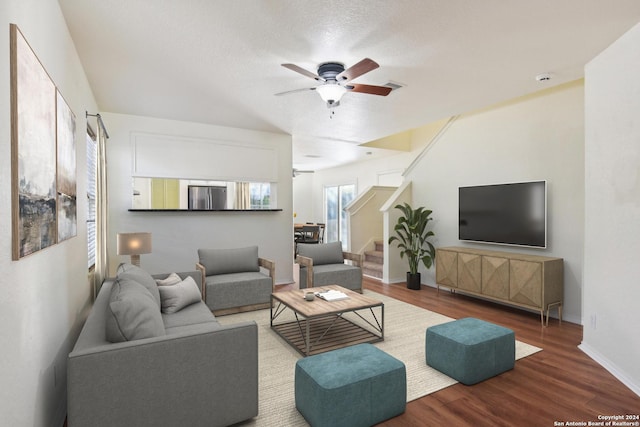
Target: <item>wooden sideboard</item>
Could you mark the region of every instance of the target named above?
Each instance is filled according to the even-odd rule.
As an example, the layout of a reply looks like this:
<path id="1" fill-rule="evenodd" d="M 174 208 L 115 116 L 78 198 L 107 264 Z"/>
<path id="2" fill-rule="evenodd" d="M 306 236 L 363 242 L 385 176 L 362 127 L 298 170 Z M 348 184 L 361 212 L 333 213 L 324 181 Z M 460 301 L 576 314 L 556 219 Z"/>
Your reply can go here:
<path id="1" fill-rule="evenodd" d="M 549 312 L 552 307 L 557 306 L 559 322 L 562 318 L 563 290 L 563 259 L 541 256 L 458 247 L 444 247 L 436 249 L 436 280 L 437 288 L 444 287 L 456 292 L 478 296 L 508 304 L 539 311 L 541 316 L 541 323 L 545 326 L 544 315 L 546 310 L 546 322 L 548 326 Z"/>

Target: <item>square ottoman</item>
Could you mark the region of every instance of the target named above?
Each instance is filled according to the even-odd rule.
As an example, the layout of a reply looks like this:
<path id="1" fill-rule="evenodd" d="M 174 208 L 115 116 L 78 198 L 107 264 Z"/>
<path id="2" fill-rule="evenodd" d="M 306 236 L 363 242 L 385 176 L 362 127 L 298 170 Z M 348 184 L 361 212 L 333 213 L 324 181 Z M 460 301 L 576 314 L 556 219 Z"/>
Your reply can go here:
<path id="1" fill-rule="evenodd" d="M 296 407 L 310 425 L 314 427 L 328 426 L 339 427 L 370 426 L 403 413 L 406 406 L 406 369 L 405 364 L 370 344 L 360 344 L 353 346 L 339 349 L 298 360 L 295 367 L 295 399 Z"/>
<path id="2" fill-rule="evenodd" d="M 425 344 L 426 364 L 466 385 L 474 384 L 504 372 L 513 369 L 515 361 L 515 335 L 512 330 L 474 318 L 465 318 L 427 328 Z"/>

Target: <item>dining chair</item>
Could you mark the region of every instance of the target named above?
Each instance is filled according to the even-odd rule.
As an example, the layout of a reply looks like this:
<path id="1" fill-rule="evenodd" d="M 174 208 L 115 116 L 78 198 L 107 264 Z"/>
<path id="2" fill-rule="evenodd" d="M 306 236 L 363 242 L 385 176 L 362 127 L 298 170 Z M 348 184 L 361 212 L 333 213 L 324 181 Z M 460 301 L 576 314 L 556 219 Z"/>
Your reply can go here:
<path id="1" fill-rule="evenodd" d="M 319 227 L 316 225 L 311 225 L 305 224 L 294 233 L 294 244 L 295 248 L 294 258 L 298 253 L 298 243 L 316 244 L 320 242 L 318 238 L 319 234 Z"/>
<path id="2" fill-rule="evenodd" d="M 299 243 L 319 243 L 319 225 L 313 225 L 305 224 L 302 228 L 301 233 L 302 237 Z"/>
<path id="3" fill-rule="evenodd" d="M 324 241 L 324 236 L 326 225 L 325 223 L 317 223 L 318 227 L 319 227 L 318 238 L 319 243 L 323 243 Z"/>

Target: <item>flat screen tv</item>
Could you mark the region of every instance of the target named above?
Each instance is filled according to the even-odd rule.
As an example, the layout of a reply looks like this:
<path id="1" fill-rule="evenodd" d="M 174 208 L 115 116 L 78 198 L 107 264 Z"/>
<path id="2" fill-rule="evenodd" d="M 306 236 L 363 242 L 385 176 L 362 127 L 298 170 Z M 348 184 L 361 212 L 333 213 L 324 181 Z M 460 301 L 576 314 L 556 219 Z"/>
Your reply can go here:
<path id="1" fill-rule="evenodd" d="M 527 182 L 489 185 L 459 187 L 459 240 L 541 248 L 546 248 L 546 202 L 547 196 L 546 181 Z"/>

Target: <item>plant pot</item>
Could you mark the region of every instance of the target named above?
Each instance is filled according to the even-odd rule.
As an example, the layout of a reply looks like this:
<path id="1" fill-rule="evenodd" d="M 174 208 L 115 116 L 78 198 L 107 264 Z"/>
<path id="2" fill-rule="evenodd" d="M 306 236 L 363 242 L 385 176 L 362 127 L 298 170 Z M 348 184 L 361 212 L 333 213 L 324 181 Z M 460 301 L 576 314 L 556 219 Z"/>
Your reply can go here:
<path id="1" fill-rule="evenodd" d="M 421 273 L 417 273 L 413 274 L 409 272 L 406 273 L 406 278 L 407 288 L 409 289 L 416 290 L 420 290 L 421 288 Z"/>

